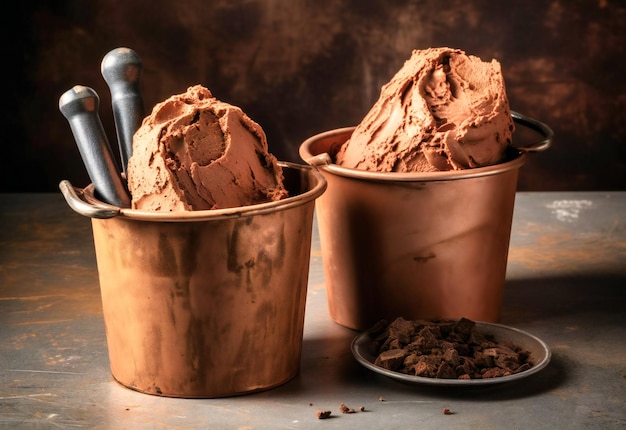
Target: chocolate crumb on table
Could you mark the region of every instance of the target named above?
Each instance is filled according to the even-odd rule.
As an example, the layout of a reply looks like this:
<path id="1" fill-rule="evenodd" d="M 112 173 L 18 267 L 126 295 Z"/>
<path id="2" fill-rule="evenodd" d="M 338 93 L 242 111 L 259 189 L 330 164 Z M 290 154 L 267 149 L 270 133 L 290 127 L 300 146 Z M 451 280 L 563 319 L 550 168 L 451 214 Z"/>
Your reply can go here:
<path id="1" fill-rule="evenodd" d="M 355 409 L 349 407 L 343 403 L 341 403 L 339 409 L 341 413 L 346 414 L 354 413 L 356 412 Z"/>
<path id="2" fill-rule="evenodd" d="M 317 410 L 316 413 L 318 419 L 326 419 L 330 417 L 332 413 L 330 410 Z"/>
<path id="3" fill-rule="evenodd" d="M 509 342 L 499 342 L 491 335 L 478 332 L 475 321 L 464 318 L 457 320 L 420 320 L 410 321 L 400 317 L 389 324 L 380 321 L 370 331 L 374 340 L 372 347 L 376 359 L 374 364 L 389 370 L 415 376 L 445 379 L 485 379 L 510 375 L 530 369 L 533 365 L 529 360 L 530 353 Z"/>

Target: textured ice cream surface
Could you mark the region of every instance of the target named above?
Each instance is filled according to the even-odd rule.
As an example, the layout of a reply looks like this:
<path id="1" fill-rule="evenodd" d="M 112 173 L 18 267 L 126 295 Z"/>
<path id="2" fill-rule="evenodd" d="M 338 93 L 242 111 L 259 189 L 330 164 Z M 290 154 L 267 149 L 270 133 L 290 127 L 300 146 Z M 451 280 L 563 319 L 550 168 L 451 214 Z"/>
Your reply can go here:
<path id="1" fill-rule="evenodd" d="M 155 106 L 151 114 L 145 118 L 133 138 L 133 155 L 129 160 L 127 174 L 133 209 L 151 211 L 170 211 L 216 209 L 242 206 L 279 200 L 288 195 L 282 183 L 282 170 L 274 156 L 269 153 L 266 137 L 261 127 L 237 107 L 216 99 L 209 90 L 197 84 L 181 95 L 175 95 Z"/>
<path id="2" fill-rule="evenodd" d="M 432 48 L 425 50 L 415 50 L 403 66 L 387 84 L 383 86 L 378 100 L 354 131 L 351 137 L 341 148 L 335 158 L 336 163 L 346 167 L 383 172 L 420 172 L 454 170 L 491 165 L 503 161 L 505 150 L 510 145 L 514 128 L 500 65 L 498 61 L 483 62 L 480 58 L 467 55 L 462 50 L 449 48 Z"/>

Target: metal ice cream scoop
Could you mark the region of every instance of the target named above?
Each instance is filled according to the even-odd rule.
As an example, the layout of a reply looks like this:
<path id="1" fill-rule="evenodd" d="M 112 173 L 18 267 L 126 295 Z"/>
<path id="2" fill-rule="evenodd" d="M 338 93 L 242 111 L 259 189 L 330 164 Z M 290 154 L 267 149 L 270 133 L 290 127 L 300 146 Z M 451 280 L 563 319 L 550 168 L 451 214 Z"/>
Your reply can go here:
<path id="1" fill-rule="evenodd" d="M 130 207 L 130 198 L 120 173 L 116 166 L 110 146 L 98 114 L 99 98 L 94 90 L 85 86 L 77 85 L 60 96 L 59 103 L 59 109 L 68 121 L 89 176 L 99 197 L 105 202 L 118 207 Z"/>
<path id="2" fill-rule="evenodd" d="M 140 81 L 142 70 L 142 62 L 138 55 L 131 49 L 122 47 L 113 50 L 106 54 L 101 63 L 101 72 L 110 89 L 112 100 L 112 105 L 122 163 L 123 171 L 126 172 L 128 160 L 132 154 L 132 144 L 133 136 L 139 127 L 145 115 L 144 106 L 140 90 Z"/>

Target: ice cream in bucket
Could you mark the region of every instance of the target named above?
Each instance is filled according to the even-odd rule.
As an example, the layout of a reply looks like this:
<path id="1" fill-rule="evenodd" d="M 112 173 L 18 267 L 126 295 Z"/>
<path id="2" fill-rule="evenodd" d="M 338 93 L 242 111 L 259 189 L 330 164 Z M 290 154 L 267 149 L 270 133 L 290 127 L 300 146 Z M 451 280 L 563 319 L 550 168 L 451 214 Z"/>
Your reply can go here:
<path id="1" fill-rule="evenodd" d="M 66 181 L 59 185 L 69 205 L 77 212 L 91 218 L 92 223 L 111 371 L 116 380 L 127 387 L 149 394 L 189 398 L 230 396 L 272 388 L 288 381 L 297 374 L 300 364 L 314 205 L 327 186 L 324 177 L 313 167 L 281 162 L 289 196 L 283 200 L 227 209 L 171 212 L 146 212 L 108 205 L 94 198 L 92 186 L 77 190 Z"/>
<path id="2" fill-rule="evenodd" d="M 513 112 L 518 131 L 529 129 L 542 135 L 543 139 L 538 143 L 524 147 L 520 141 L 508 148 L 506 161 L 492 166 L 461 170 L 413 173 L 382 173 L 343 167 L 334 163 L 334 156 L 339 148 L 351 135 L 353 127 L 328 131 L 309 138 L 300 147 L 300 156 L 310 164 L 317 166 L 328 182 L 327 190 L 316 205 L 330 315 L 339 324 L 354 329 L 365 329 L 382 319 L 392 320 L 399 316 L 409 319 L 452 318 L 464 317 L 480 321 L 493 322 L 499 320 L 518 174 L 527 157 L 527 152 L 546 149 L 551 143 L 552 131 L 542 123 Z"/>

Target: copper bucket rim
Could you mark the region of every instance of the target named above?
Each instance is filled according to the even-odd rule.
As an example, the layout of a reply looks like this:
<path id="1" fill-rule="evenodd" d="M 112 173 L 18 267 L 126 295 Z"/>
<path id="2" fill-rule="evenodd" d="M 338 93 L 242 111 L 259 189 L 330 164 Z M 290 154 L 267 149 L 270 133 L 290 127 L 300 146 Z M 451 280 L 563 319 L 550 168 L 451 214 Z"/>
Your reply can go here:
<path id="1" fill-rule="evenodd" d="M 209 221 L 256 216 L 289 209 L 303 205 L 315 200 L 326 190 L 327 182 L 323 175 L 316 168 L 306 165 L 283 161 L 277 163 L 283 168 L 309 173 L 315 178 L 316 182 L 313 187 L 305 191 L 281 200 L 251 205 L 220 209 L 189 211 L 165 212 L 142 211 L 129 208 L 122 208 L 108 204 L 97 199 L 94 195 L 94 187 L 92 183 L 82 189 L 75 187 L 67 180 L 60 181 L 59 187 L 68 205 L 76 212 L 89 218 L 106 219 L 116 217 L 141 221 L 164 222 L 188 222 Z"/>
<path id="2" fill-rule="evenodd" d="M 546 124 L 516 112 L 512 111 L 511 116 L 517 124 L 536 132 L 542 136 L 542 140 L 523 146 L 511 146 L 507 148 L 509 161 L 504 162 L 489 166 L 462 170 L 456 170 L 433 172 L 410 172 L 406 173 L 392 172 L 377 172 L 345 167 L 335 164 L 330 154 L 326 152 L 313 153 L 311 149 L 315 143 L 325 139 L 335 138 L 345 135 L 347 140 L 356 127 L 347 127 L 330 130 L 311 136 L 302 143 L 299 149 L 300 157 L 307 163 L 329 173 L 350 178 L 370 181 L 393 182 L 424 182 L 447 181 L 496 175 L 520 167 L 525 163 L 528 153 L 544 151 L 552 145 L 553 132 Z"/>

